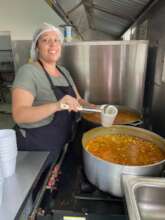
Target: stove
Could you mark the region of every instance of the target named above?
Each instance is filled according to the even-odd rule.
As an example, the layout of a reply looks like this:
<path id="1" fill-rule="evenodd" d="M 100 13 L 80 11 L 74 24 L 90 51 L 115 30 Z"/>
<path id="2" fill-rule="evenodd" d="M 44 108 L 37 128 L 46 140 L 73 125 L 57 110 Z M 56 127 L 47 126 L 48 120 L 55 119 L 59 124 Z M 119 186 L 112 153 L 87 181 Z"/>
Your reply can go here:
<path id="1" fill-rule="evenodd" d="M 83 170 L 82 149 L 81 140 L 83 132 L 84 131 L 80 124 L 76 135 L 74 141 L 69 144 L 68 148 L 60 168 L 60 172 L 58 172 L 58 176 L 54 178 L 55 180 L 53 184 L 49 184 L 50 178 L 46 187 L 45 187 L 43 195 L 37 208 L 36 215 L 36 220 L 96 220 L 128 220 L 127 211 L 125 199 L 116 197 L 107 193 L 101 191 L 96 187 L 89 182 L 86 177 Z M 56 170 L 56 166 L 52 169 Z M 53 185 L 50 187 L 48 186 Z"/>

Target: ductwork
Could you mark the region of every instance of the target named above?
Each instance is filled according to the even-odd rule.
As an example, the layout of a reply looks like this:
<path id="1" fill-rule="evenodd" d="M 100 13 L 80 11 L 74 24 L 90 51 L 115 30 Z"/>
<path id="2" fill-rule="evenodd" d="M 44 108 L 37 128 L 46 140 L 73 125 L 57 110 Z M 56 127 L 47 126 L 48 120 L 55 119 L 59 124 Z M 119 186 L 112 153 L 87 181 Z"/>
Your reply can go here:
<path id="1" fill-rule="evenodd" d="M 105 40 L 110 40 L 119 39 L 122 34 L 140 17 L 158 2 L 158 0 L 123 0 L 121 1 L 115 0 L 59 0 L 46 0 L 53 9 L 64 21 L 68 25 L 72 25 L 73 29 L 79 37 L 83 40 L 96 40 L 100 39 Z"/>

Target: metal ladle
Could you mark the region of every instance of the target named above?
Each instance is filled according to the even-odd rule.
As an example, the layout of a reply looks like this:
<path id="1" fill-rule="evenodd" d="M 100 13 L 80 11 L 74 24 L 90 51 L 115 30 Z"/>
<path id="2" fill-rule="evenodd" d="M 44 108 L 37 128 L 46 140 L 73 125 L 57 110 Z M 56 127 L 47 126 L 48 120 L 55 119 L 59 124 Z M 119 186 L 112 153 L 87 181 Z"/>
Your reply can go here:
<path id="1" fill-rule="evenodd" d="M 103 110 L 100 108 L 91 108 L 80 106 L 78 109 L 78 111 L 85 112 L 100 112 L 100 114 Z M 69 109 L 69 105 L 65 104 L 62 104 L 60 105 L 61 109 L 68 110 Z"/>
<path id="2" fill-rule="evenodd" d="M 105 105 L 101 105 L 98 109 L 97 107 L 95 108 L 89 108 L 81 106 L 78 109 L 79 111 L 84 112 L 97 112 L 101 114 L 101 123 L 103 127 L 108 127 L 112 125 L 118 112 L 118 110 L 114 105 L 110 105 L 106 104 Z M 61 109 L 66 110 L 70 109 L 68 108 L 70 107 L 66 104 L 62 104 L 60 105 Z"/>

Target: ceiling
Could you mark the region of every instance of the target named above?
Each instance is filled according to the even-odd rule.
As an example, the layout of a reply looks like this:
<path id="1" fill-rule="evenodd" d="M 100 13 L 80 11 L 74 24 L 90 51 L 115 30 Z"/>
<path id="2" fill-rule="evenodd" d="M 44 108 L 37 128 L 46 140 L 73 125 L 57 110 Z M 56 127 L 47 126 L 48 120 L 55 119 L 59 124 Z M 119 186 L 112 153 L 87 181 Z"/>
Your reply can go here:
<path id="1" fill-rule="evenodd" d="M 81 38 L 85 40 L 84 33 L 91 30 L 96 32 L 100 32 L 114 39 L 120 38 L 121 35 L 133 24 L 143 15 L 156 4 L 159 0 L 51 0 L 46 0 L 49 4 L 55 11 L 65 22 L 65 23 L 73 26 L 75 31 L 81 36 Z"/>

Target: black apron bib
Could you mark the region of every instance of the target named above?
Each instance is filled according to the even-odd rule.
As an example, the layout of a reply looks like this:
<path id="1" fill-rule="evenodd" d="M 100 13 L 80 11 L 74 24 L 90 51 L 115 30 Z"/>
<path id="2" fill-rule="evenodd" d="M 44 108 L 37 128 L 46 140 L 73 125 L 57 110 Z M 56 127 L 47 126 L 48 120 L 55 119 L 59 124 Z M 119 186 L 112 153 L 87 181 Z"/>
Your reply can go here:
<path id="1" fill-rule="evenodd" d="M 23 150 L 32 151 L 30 150 L 41 151 L 45 150 L 48 151 L 53 151 L 55 154 L 60 152 L 66 142 L 69 142 L 72 136 L 73 130 L 75 127 L 77 115 L 75 112 L 68 112 L 67 110 L 63 110 L 55 113 L 52 122 L 48 125 L 37 128 L 29 128 L 31 129 L 20 128 L 16 129 L 17 131 L 17 142 L 18 148 L 19 150 Z M 57 67 L 60 72 L 64 77 L 68 83 L 69 86 L 65 87 L 66 86 L 54 86 L 52 81 L 49 75 L 45 69 L 42 63 L 39 61 L 43 69 L 53 91 L 55 96 L 56 96 L 57 100 L 59 100 L 66 95 L 69 95 L 73 97 L 77 97 L 69 81 L 63 72 Z M 25 133 L 25 135 L 22 134 Z"/>

